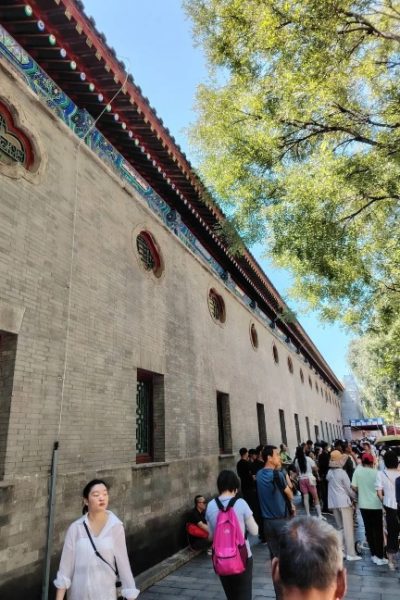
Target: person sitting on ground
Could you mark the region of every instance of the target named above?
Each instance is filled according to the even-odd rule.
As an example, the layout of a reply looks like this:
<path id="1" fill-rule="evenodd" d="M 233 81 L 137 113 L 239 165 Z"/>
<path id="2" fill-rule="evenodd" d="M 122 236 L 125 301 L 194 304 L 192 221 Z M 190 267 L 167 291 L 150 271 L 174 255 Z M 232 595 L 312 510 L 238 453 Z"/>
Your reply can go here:
<path id="1" fill-rule="evenodd" d="M 312 517 L 298 517 L 288 522 L 282 532 L 279 543 L 279 558 L 274 558 L 272 564 L 272 575 L 275 587 L 280 589 L 280 600 L 340 600 L 345 597 L 347 585 L 346 580 L 346 571 L 343 565 L 343 560 L 340 537 L 333 527 L 326 522 Z"/>
<path id="2" fill-rule="evenodd" d="M 189 546 L 194 550 L 204 550 L 208 549 L 210 545 L 210 541 L 208 540 L 209 530 L 206 520 L 205 514 L 207 504 L 203 495 L 196 495 L 194 499 L 194 507 L 188 515 L 187 523 L 195 526 L 199 529 L 198 533 L 193 527 L 189 528 L 188 535 Z"/>

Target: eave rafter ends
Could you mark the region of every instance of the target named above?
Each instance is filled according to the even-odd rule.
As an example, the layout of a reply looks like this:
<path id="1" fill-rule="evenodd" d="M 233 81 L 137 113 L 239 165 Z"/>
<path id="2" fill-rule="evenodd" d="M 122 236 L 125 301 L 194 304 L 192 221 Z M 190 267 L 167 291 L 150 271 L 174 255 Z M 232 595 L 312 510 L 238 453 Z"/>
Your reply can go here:
<path id="1" fill-rule="evenodd" d="M 64 63 L 70 66 L 74 63 L 74 68 L 70 72 L 53 60 L 53 72 L 50 76 L 59 75 L 60 83 L 71 93 L 90 111 L 89 106 L 99 114 L 101 108 L 107 108 L 104 119 L 105 134 L 115 142 L 126 158 L 155 189 L 163 189 L 165 199 L 182 208 L 182 217 L 223 264 L 228 266 L 239 285 L 244 285 L 280 326 L 302 352 L 310 364 L 316 365 L 322 375 L 338 391 L 344 389 L 299 323 L 285 323 L 279 319 L 280 313 L 288 308 L 247 248 L 239 258 L 230 251 L 228 243 L 216 229 L 227 219 L 198 177 L 184 154 L 149 102 L 126 69 L 125 64 L 117 59 L 115 50 L 107 45 L 105 36 L 96 29 L 95 21 L 84 13 L 84 4 L 79 0 L 30 0 L 28 5 L 21 4 L 20 0 L 0 0 L 0 9 L 13 9 L 18 20 L 17 11 L 32 10 L 34 18 L 45 26 L 45 33 L 54 38 L 53 48 L 66 53 Z M 19 40 L 46 70 L 51 61 L 47 55 L 49 48 L 42 48 L 42 54 L 32 38 L 38 39 L 42 32 L 37 29 L 26 38 L 22 35 Z M 110 104 L 119 88 L 119 93 Z M 7 18 L 7 24 L 13 21 Z"/>

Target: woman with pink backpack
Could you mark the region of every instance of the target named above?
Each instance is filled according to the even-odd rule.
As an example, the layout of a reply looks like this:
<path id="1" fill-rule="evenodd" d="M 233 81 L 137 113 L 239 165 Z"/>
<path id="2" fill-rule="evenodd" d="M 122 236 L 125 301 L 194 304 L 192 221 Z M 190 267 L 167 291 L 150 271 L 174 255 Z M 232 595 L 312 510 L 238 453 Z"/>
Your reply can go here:
<path id="1" fill-rule="evenodd" d="M 253 517 L 253 513 L 245 500 L 236 497 L 240 484 L 239 479 L 233 471 L 224 470 L 218 475 L 217 486 L 219 494 L 216 498 L 208 503 L 206 514 L 206 519 L 209 527 L 210 537 L 213 541 L 212 552 L 212 558 L 215 571 L 219 575 L 227 600 L 252 600 L 252 578 L 253 560 L 249 544 L 245 537 L 246 533 L 258 535 L 258 527 Z"/>

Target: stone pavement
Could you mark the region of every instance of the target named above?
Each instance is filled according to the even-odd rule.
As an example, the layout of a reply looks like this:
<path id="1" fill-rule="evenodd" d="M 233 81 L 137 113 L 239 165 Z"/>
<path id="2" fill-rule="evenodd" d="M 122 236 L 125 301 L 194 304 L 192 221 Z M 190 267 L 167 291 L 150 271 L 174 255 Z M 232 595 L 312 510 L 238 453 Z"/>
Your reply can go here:
<path id="1" fill-rule="evenodd" d="M 200 554 L 178 569 L 148 589 L 140 595 L 140 600 L 165 600 L 169 599 L 186 600 L 224 600 L 225 596 L 218 578 L 214 573 L 211 562 L 211 557 L 204 554 Z M 348 575 L 348 590 L 346 600 L 400 600 L 400 571 L 390 572 L 387 566 L 379 567 L 372 563 L 368 551 L 362 560 L 355 562 L 345 562 Z M 261 600 L 265 598 L 275 598 L 271 577 L 271 571 L 268 548 L 260 544 L 256 543 L 252 548 L 254 558 L 253 581 L 253 600 Z M 356 533 L 356 539 L 363 540 L 363 531 L 360 525 Z M 359 513 L 358 522 L 363 523 Z M 333 519 L 329 516 L 329 521 L 333 523 Z"/>

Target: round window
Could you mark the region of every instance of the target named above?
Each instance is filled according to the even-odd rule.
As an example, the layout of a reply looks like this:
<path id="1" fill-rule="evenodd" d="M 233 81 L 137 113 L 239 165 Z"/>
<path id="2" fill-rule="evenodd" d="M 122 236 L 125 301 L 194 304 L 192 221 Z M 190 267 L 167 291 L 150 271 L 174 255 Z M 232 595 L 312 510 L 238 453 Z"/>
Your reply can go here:
<path id="1" fill-rule="evenodd" d="M 214 289 L 210 289 L 208 297 L 208 305 L 210 313 L 213 319 L 221 323 L 224 323 L 226 318 L 225 304 L 223 299 Z"/>
<path id="2" fill-rule="evenodd" d="M 276 364 L 280 363 L 279 362 L 279 355 L 278 350 L 275 344 L 273 346 L 273 357 Z"/>
<path id="3" fill-rule="evenodd" d="M 136 238 L 136 248 L 142 267 L 147 271 L 152 271 L 158 278 L 161 274 L 163 269 L 160 254 L 158 250 L 157 245 L 152 235 L 147 231 L 141 231 Z"/>
<path id="4" fill-rule="evenodd" d="M 259 344 L 258 339 L 258 334 L 255 326 L 254 323 L 252 323 L 250 329 L 250 337 L 252 345 L 254 349 L 257 349 Z"/>

